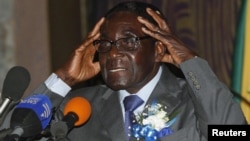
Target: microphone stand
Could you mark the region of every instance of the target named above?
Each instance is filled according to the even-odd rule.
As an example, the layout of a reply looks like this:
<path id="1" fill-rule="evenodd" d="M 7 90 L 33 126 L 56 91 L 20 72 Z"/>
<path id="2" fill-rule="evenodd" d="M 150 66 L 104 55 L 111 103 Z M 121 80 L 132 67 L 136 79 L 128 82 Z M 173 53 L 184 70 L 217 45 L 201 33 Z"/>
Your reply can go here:
<path id="1" fill-rule="evenodd" d="M 10 134 L 12 135 L 8 135 L 1 141 L 19 141 L 19 136 L 15 134 Z"/>
<path id="2" fill-rule="evenodd" d="M 11 101 L 8 105 L 4 112 L 1 114 L 0 119 L 0 126 L 1 126 L 7 121 L 5 121 L 7 116 L 11 115 L 12 111 L 13 113 L 13 108 L 21 101 L 19 100 L 17 101 Z"/>
<path id="3" fill-rule="evenodd" d="M 1 140 L 0 141 L 2 141 L 2 139 L 6 137 L 6 136 L 12 132 L 12 129 L 10 128 L 6 128 L 8 129 L 2 129 L 0 132 L 0 138 Z"/>

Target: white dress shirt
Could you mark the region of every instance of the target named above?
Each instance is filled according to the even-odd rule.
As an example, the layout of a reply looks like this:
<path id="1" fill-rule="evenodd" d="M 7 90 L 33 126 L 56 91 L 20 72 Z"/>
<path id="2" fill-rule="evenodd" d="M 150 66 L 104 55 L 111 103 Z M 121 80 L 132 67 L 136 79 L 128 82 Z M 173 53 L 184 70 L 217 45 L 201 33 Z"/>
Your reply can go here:
<path id="1" fill-rule="evenodd" d="M 134 111 L 135 116 L 136 114 L 142 112 L 147 101 L 152 92 L 156 85 L 159 80 L 162 73 L 162 67 L 160 67 L 157 73 L 152 80 L 149 81 L 143 88 L 139 90 L 136 94 L 137 95 L 145 102 L 137 108 Z M 125 90 L 120 90 L 119 92 L 120 102 L 122 109 L 123 113 L 123 117 L 124 117 L 125 111 L 123 101 L 125 97 L 131 95 L 130 93 L 129 93 Z"/>

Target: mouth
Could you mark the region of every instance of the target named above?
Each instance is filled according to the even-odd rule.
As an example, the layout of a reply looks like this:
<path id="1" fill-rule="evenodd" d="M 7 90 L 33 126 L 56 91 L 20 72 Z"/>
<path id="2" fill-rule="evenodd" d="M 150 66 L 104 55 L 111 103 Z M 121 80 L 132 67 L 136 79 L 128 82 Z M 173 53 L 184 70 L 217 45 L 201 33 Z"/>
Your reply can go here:
<path id="1" fill-rule="evenodd" d="M 112 69 L 108 71 L 111 72 L 116 72 L 120 71 L 124 71 L 127 70 L 123 68 L 119 68 L 117 69 Z"/>

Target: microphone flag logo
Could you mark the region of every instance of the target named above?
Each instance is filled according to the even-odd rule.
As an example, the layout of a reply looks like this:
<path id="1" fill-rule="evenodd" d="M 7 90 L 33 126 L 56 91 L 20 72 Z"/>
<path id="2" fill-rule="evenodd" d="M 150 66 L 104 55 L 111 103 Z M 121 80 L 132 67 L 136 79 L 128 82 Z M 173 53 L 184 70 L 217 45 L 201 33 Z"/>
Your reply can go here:
<path id="1" fill-rule="evenodd" d="M 30 109 L 35 112 L 40 121 L 41 121 L 43 129 L 45 129 L 51 120 L 52 116 L 52 104 L 50 100 L 46 95 L 41 94 L 37 94 L 28 97 L 20 101 L 20 103 L 15 107 L 18 108 L 26 108 Z"/>

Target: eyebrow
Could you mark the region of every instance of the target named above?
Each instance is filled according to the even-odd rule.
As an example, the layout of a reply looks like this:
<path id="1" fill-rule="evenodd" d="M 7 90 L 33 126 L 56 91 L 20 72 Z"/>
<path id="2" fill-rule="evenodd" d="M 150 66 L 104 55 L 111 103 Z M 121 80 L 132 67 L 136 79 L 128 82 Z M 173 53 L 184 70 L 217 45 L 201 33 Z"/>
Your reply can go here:
<path id="1" fill-rule="evenodd" d="M 119 38 L 124 38 L 133 37 L 146 36 L 144 35 L 140 35 L 137 33 L 136 33 L 134 29 L 130 27 L 126 28 L 125 27 L 125 31 L 124 29 L 121 34 L 122 36 Z M 107 35 L 106 33 L 108 32 L 103 32 L 105 33 L 101 33 L 100 39 L 104 39 L 111 40 Z"/>

